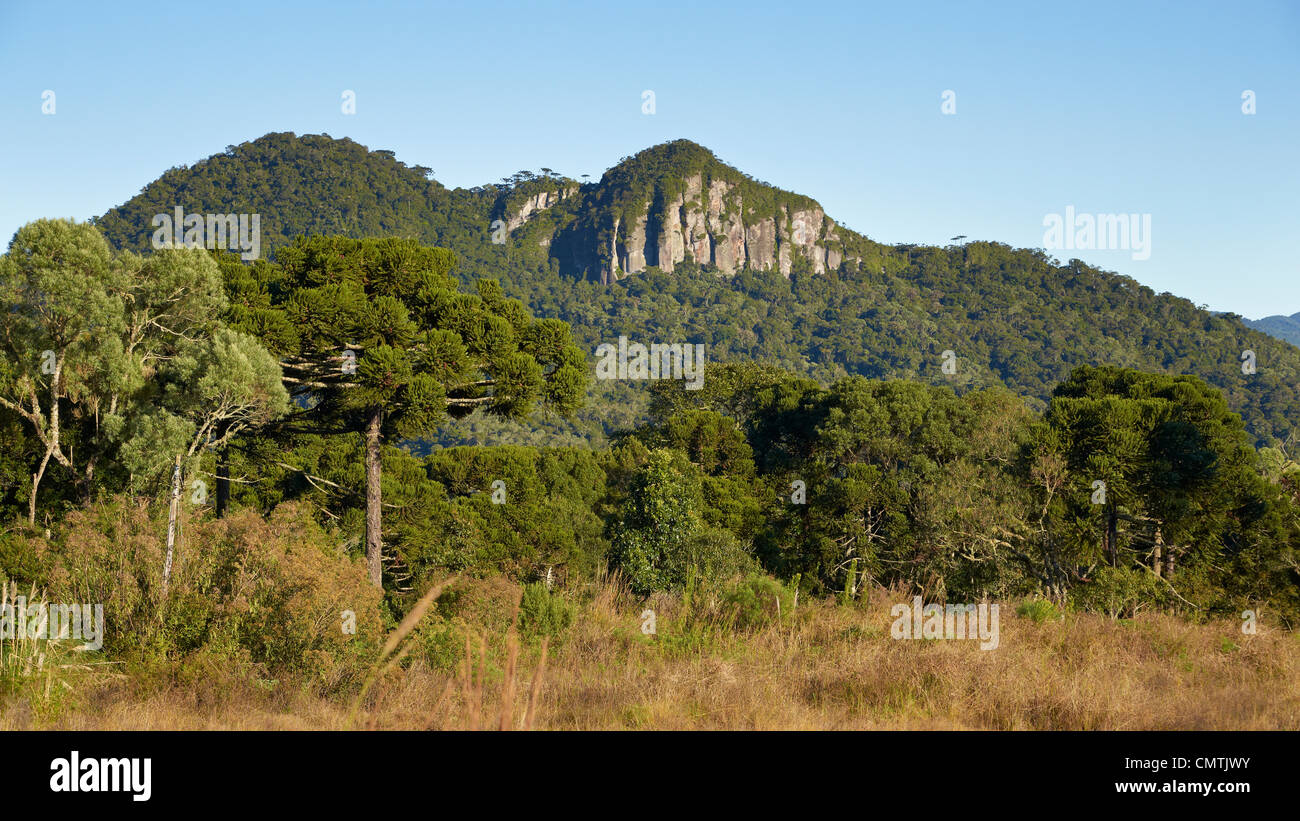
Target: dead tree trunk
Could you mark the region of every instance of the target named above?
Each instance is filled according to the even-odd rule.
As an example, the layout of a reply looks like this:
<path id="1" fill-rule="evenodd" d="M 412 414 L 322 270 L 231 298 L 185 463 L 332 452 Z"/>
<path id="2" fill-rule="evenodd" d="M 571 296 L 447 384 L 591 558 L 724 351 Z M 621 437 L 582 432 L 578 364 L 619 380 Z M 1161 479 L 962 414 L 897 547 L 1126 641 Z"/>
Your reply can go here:
<path id="1" fill-rule="evenodd" d="M 383 415 L 382 405 L 369 408 L 366 430 L 366 474 L 367 488 L 366 511 L 366 548 L 367 562 L 370 580 L 374 586 L 382 588 L 382 543 L 381 460 L 380 437 Z"/>
<path id="2" fill-rule="evenodd" d="M 217 452 L 215 514 L 218 519 L 224 517 L 229 503 L 230 490 L 229 469 L 229 463 L 226 448 L 222 448 Z"/>
<path id="3" fill-rule="evenodd" d="M 34 526 L 35 520 L 37 501 L 37 495 L 40 484 L 52 454 L 52 448 L 47 448 L 46 454 L 42 460 L 38 469 L 33 475 L 32 480 L 32 490 L 29 502 L 29 523 Z"/>

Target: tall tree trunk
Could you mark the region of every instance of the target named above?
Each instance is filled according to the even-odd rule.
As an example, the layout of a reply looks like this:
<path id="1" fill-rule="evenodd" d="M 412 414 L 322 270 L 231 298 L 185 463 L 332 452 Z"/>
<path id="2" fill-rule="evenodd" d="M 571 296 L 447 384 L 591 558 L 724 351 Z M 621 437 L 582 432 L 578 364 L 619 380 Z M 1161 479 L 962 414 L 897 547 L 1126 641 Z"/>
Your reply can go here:
<path id="1" fill-rule="evenodd" d="M 164 561 L 162 579 L 162 595 L 165 600 L 168 594 L 170 577 L 173 560 L 180 504 L 181 480 L 181 457 L 178 455 L 173 469 L 166 551 Z"/>
<path id="2" fill-rule="evenodd" d="M 1161 528 L 1157 527 L 1155 531 L 1153 557 L 1152 564 L 1154 573 L 1158 577 L 1162 576 L 1163 570 L 1163 538 Z"/>
<path id="3" fill-rule="evenodd" d="M 381 481 L 381 465 L 380 432 L 382 424 L 383 410 L 382 406 L 374 406 L 369 409 L 366 430 L 366 473 L 367 489 L 366 512 L 366 551 L 368 568 L 371 584 L 382 589 Z"/>
<path id="4" fill-rule="evenodd" d="M 1108 564 L 1113 564 L 1111 560 L 1111 545 L 1109 540 L 1108 519 L 1103 522 L 1102 541 L 1102 548 L 1103 560 Z M 1103 517 L 1108 516 L 1107 512 L 1103 509 Z"/>
<path id="5" fill-rule="evenodd" d="M 223 446 L 216 455 L 217 462 L 216 471 L 216 492 L 215 513 L 217 518 L 223 518 L 229 503 L 230 488 L 229 473 L 229 465 L 227 451 Z"/>
<path id="6" fill-rule="evenodd" d="M 1118 519 L 1117 512 L 1113 504 L 1107 506 L 1107 522 L 1106 541 L 1108 558 L 1111 567 L 1118 567 L 1118 558 L 1117 527 Z"/>

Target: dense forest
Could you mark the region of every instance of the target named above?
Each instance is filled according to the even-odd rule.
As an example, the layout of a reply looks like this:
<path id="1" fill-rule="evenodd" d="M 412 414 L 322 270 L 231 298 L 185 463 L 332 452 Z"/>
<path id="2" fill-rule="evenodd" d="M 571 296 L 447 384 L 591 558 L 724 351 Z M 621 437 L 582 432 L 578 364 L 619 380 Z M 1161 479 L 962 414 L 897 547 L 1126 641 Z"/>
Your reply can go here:
<path id="1" fill-rule="evenodd" d="M 485 277 L 499 281 L 506 296 L 522 301 L 535 315 L 564 320 L 585 352 L 618 338 L 704 343 L 710 362 L 751 362 L 777 366 L 826 384 L 846 376 L 919 381 L 963 391 L 1005 385 L 1041 412 L 1055 387 L 1081 364 L 1107 364 L 1166 374 L 1198 376 L 1224 393 L 1258 445 L 1285 443 L 1300 418 L 1300 349 L 1246 326 L 1238 315 L 1215 315 L 1171 294 L 1158 294 L 1128 277 L 1099 270 L 1075 259 L 1060 264 L 1041 251 L 979 241 L 945 248 L 882 245 L 839 226 L 832 243 L 844 259 L 820 275 L 796 252 L 789 275 L 746 267 L 724 276 L 710 263 L 678 262 L 670 274 L 654 265 L 606 286 L 594 275 L 591 262 L 612 239 L 623 243 L 627 232 L 610 237 L 611 219 L 626 227 L 637 203 L 648 201 L 649 235 L 658 204 L 681 195 L 683 180 L 697 174 L 736 187 L 748 214 L 817 207 L 813 200 L 754 181 L 689 141 L 668 142 L 626 159 L 594 183 L 579 183 L 546 169 L 472 189 L 446 189 L 423 167 L 408 167 L 388 153 L 323 135 L 270 134 L 188 167 L 173 169 L 96 222 L 114 247 L 148 250 L 154 216 L 180 205 L 194 213 L 261 213 L 263 256 L 271 258 L 296 235 L 403 236 L 456 253 L 455 275 L 465 288 Z M 545 415 L 524 426 L 478 413 L 442 428 L 441 444 L 600 445 L 619 432 L 648 421 L 645 392 L 622 383 L 591 383 L 583 408 L 570 420 Z M 553 192 L 552 205 L 520 218 L 522 202 Z M 942 373 L 943 351 L 955 352 L 956 374 Z M 1255 353 L 1255 372 L 1243 373 L 1243 351 Z M 493 224 L 515 227 L 494 244 Z"/>
<path id="2" fill-rule="evenodd" d="M 249 535 L 219 529 L 269 522 L 310 535 L 318 573 L 341 574 L 358 561 L 390 620 L 402 616 L 414 595 L 451 570 L 580 589 L 610 567 L 639 595 L 766 577 L 814 595 L 854 596 L 871 587 L 912 589 L 939 600 L 1033 595 L 1115 615 L 1154 605 L 1202 617 L 1265 603 L 1286 624 L 1300 616 L 1300 470 L 1283 447 L 1259 448 L 1221 392 L 1203 380 L 1107 365 L 1072 369 L 1040 410 L 1004 387 L 952 387 L 851 375 L 819 381 L 770 364 L 712 363 L 701 391 L 669 379 L 645 387 L 648 422 L 622 432 L 605 447 L 482 446 L 419 451 L 399 445 L 433 437 L 448 420 L 478 412 L 519 421 L 541 408 L 562 416 L 578 407 L 589 379 L 589 357 L 560 320 L 534 317 L 492 279 L 461 290 L 452 253 L 411 240 L 302 237 L 252 266 L 227 253 L 173 248 L 142 255 L 112 249 L 94 226 L 46 219 L 21 228 L 0 266 L 5 295 L 2 506 L 14 525 L 0 538 L 0 570 L 8 579 L 108 603 L 119 623 L 142 626 L 111 641 L 204 642 L 233 604 Z M 292 579 L 258 589 L 257 612 L 281 606 L 296 588 Z M 224 545 L 195 550 L 189 530 Z M 146 536 L 168 532 L 166 556 Z"/>

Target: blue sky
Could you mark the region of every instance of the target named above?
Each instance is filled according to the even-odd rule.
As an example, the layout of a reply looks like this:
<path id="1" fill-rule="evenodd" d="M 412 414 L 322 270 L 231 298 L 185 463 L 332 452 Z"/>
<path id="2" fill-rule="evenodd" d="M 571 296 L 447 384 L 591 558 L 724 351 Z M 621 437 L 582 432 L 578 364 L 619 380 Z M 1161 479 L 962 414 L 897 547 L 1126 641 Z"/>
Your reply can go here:
<path id="1" fill-rule="evenodd" d="M 5 1 L 0 18 L 0 237 L 39 216 L 91 217 L 123 202 L 164 171 L 276 130 L 345 136 L 432 169 L 447 186 L 471 186 L 541 166 L 593 178 L 623 157 L 670 138 L 689 137 L 755 177 L 816 198 L 838 222 L 883 242 L 945 243 L 955 235 L 1042 248 L 1047 214 L 1149 213 L 1152 227 L 1149 260 L 1121 250 L 1059 251 L 1209 306 L 1254 317 L 1300 311 L 1300 158 L 1300 4 L 1294 3 L 701 3 L 380 3 L 58 4 Z M 344 89 L 356 91 L 356 115 L 341 114 Z M 55 91 L 55 114 L 42 114 L 42 92 Z M 1243 115 L 1241 94 L 1255 92 L 1256 114 Z M 641 113 L 644 90 L 655 91 L 655 114 Z M 945 90 L 955 92 L 956 114 L 941 112 Z"/>

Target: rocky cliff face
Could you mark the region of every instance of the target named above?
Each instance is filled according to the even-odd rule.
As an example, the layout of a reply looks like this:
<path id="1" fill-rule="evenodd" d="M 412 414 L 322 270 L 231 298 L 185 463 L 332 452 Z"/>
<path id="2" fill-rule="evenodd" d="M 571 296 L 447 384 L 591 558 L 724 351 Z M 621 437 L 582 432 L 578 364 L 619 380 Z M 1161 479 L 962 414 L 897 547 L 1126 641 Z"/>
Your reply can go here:
<path id="1" fill-rule="evenodd" d="M 601 278 L 608 281 L 639 272 L 652 264 L 670 273 L 682 261 L 714 266 L 723 274 L 732 274 L 746 266 L 759 270 L 778 268 L 783 275 L 789 276 L 795 256 L 806 258 L 816 274 L 838 266 L 843 257 L 839 249 L 825 246 L 825 240 L 836 241 L 835 226 L 819 207 L 796 210 L 781 205 L 775 215 L 746 217 L 743 194 L 725 180 L 711 180 L 706 189 L 701 174 L 685 179 L 685 190 L 668 203 L 646 202 L 644 210 L 633 225 L 623 227 L 616 218 L 610 232 L 616 238 L 607 258 L 602 260 Z"/>
<path id="2" fill-rule="evenodd" d="M 549 247 L 564 271 L 611 282 L 654 266 L 671 273 L 683 261 L 713 268 L 728 276 L 748 267 L 757 270 L 777 270 L 787 278 L 802 259 L 815 274 L 838 268 L 847 256 L 840 229 L 814 201 L 754 181 L 718 161 L 705 149 L 683 140 L 643 152 L 606 173 L 599 184 L 581 187 L 582 202 L 573 210 L 573 219 L 535 241 Z M 533 215 L 579 192 L 577 188 L 533 194 L 507 220 L 512 233 Z M 686 151 L 696 167 L 683 174 L 670 166 Z M 666 161 L 654 152 L 678 152 Z"/>
<path id="3" fill-rule="evenodd" d="M 508 214 L 506 221 L 508 231 L 512 232 L 526 223 L 532 216 L 557 204 L 577 193 L 579 187 L 575 185 L 549 190 L 541 191 L 526 198 L 521 205 Z"/>

